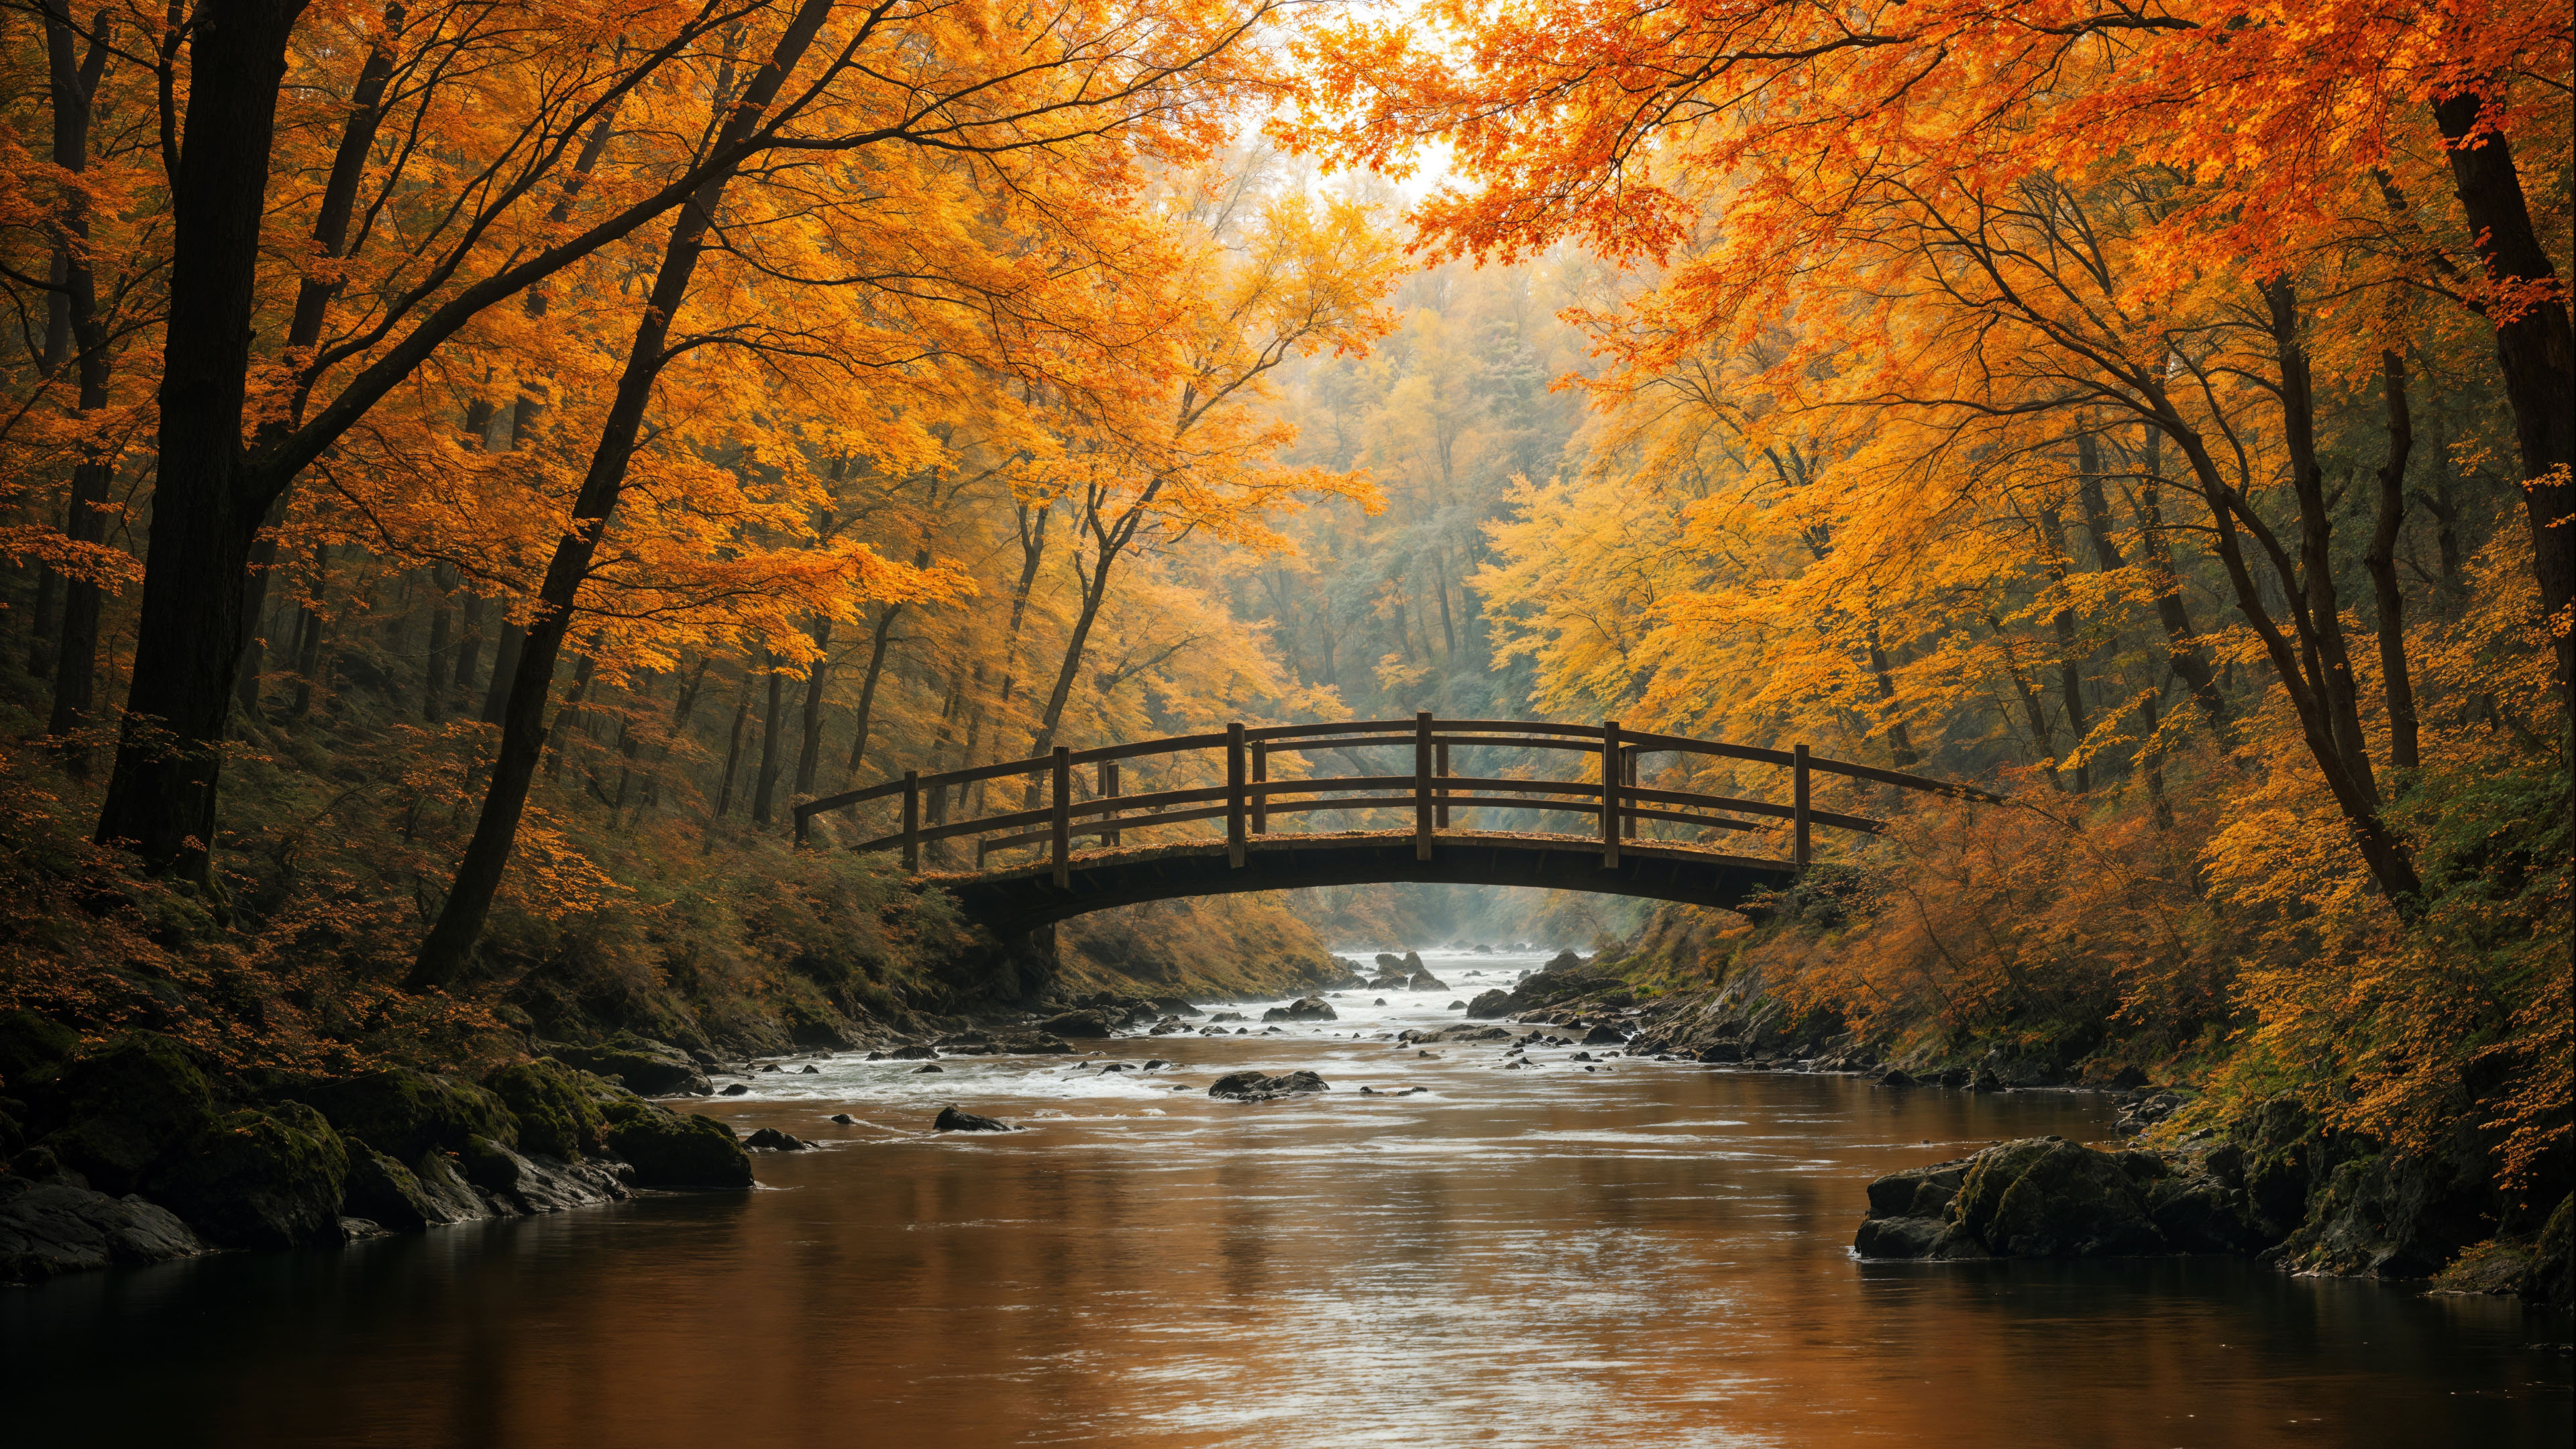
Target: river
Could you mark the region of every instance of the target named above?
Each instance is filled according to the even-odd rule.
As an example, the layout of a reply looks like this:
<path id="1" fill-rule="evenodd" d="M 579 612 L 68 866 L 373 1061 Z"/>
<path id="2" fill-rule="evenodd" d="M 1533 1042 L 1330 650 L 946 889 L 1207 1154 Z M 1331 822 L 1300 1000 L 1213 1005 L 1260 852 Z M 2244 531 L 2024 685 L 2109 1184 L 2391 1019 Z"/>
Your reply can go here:
<path id="1" fill-rule="evenodd" d="M 1450 993 L 1344 992 L 1338 1021 L 1276 1035 L 1118 1039 L 1093 1058 L 948 1058 L 938 1074 L 846 1055 L 698 1109 L 815 1140 L 822 1151 L 761 1156 L 752 1194 L 654 1196 L 614 1207 L 373 1242 L 342 1252 L 230 1255 L 0 1291 L 9 1441 L 19 1444 L 439 1446 L 1409 1446 L 2054 1445 L 2565 1445 L 2572 1429 L 2567 1323 L 2500 1302 L 2281 1275 L 2230 1261 L 1864 1265 L 1848 1252 L 1870 1177 L 2018 1135 L 2104 1136 L 2112 1114 L 2096 1095 L 1879 1089 L 1859 1079 L 1612 1059 L 1590 1072 L 1563 1047 L 1510 1071 L 1495 1044 L 1394 1048 L 1378 1034 L 1459 1020 L 1446 1003 L 1508 980 L 1538 958 L 1426 954 Z M 1237 1067 L 1319 1070 L 1331 1092 L 1255 1106 L 1210 1100 L 1208 1082 Z M 946 1102 L 1033 1129 L 1000 1137 L 926 1132 Z"/>

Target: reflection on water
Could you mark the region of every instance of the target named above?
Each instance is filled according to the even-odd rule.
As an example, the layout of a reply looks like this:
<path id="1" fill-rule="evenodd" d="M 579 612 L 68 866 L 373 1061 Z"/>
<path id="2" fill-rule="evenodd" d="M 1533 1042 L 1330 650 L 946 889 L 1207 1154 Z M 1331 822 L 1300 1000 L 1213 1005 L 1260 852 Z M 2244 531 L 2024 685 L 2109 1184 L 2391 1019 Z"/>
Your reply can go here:
<path id="1" fill-rule="evenodd" d="M 2244 1445 L 2565 1444 L 2571 1409 L 2565 1323 L 2505 1304 L 2282 1276 L 2231 1263 L 1861 1265 L 1846 1251 L 1869 1177 L 2011 1134 L 2102 1134 L 2109 1115 L 2090 1095 L 1896 1092 L 1861 1082 L 1615 1060 L 1594 1073 L 1550 1050 L 1541 1069 L 1504 1071 L 1494 1045 L 1448 1045 L 1432 1056 L 1351 1035 L 1458 1019 L 1440 1008 L 1529 962 L 1430 957 L 1454 993 L 1347 993 L 1340 1022 L 1283 1036 L 1122 1040 L 1096 1060 L 1177 1066 L 1113 1074 L 1061 1060 L 949 1060 L 941 1074 L 845 1059 L 706 1109 L 826 1142 L 828 1151 L 764 1157 L 755 1194 L 663 1197 L 584 1214 L 451 1229 L 330 1254 L 232 1255 L 0 1294 L 12 1442 L 391 1445 L 1552 1445 L 1919 1444 Z M 1336 1089 L 1319 1100 L 1251 1106 L 1210 1102 L 1208 1081 L 1238 1067 L 1318 1068 Z M 947 1100 L 1037 1129 L 1005 1137 L 927 1136 L 927 1120 Z M 1431 1089 L 1397 1098 L 1360 1096 L 1361 1085 Z"/>

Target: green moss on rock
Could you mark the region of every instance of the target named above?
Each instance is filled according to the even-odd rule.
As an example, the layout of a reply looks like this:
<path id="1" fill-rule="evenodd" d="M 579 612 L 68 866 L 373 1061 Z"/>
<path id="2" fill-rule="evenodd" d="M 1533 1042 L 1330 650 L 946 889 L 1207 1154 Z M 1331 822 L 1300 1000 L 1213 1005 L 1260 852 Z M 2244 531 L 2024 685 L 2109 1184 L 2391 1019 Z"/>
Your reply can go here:
<path id="1" fill-rule="evenodd" d="M 289 1102 L 265 1110 L 239 1110 L 205 1126 L 178 1149 L 150 1187 L 149 1196 L 169 1207 L 205 1238 L 219 1245 L 246 1248 L 274 1248 L 338 1242 L 338 1220 L 348 1169 L 348 1149 L 326 1119 L 311 1107 Z"/>
<path id="2" fill-rule="evenodd" d="M 482 1086 L 403 1067 L 387 1067 L 352 1077 L 308 1086 L 300 1092 L 341 1131 L 361 1139 L 371 1147 L 408 1163 L 430 1150 L 460 1151 L 468 1139 L 479 1134 L 509 1146 L 517 1142 L 517 1126 L 502 1098 Z"/>
<path id="3" fill-rule="evenodd" d="M 2020 1257 L 2137 1256 L 2169 1251 L 2149 1215 L 2139 1189 L 2113 1156 L 2053 1137 L 2004 1143 L 1977 1156 L 1964 1177 L 1952 1210 L 1955 1221 L 1997 1255 Z"/>
<path id="4" fill-rule="evenodd" d="M 505 1103 L 518 1122 L 518 1146 L 525 1151 L 545 1153 L 572 1161 L 602 1150 L 604 1121 L 592 1085 L 598 1079 L 550 1057 L 500 1068 L 486 1078 L 486 1085 Z"/>
<path id="5" fill-rule="evenodd" d="M 633 1166 L 640 1185 L 662 1187 L 744 1188 L 752 1184 L 751 1161 L 730 1127 L 709 1117 L 674 1112 L 645 1101 L 611 1103 L 603 1110 L 607 1123 L 605 1134 L 609 1148 Z"/>
<path id="6" fill-rule="evenodd" d="M 64 1164 L 83 1174 L 99 1190 L 117 1197 L 139 1190 L 173 1149 L 205 1128 L 216 1118 L 212 1089 L 200 1067 L 177 1041 L 157 1034 L 137 1032 L 69 1062 L 31 1087 L 61 1126 L 44 1140 Z"/>

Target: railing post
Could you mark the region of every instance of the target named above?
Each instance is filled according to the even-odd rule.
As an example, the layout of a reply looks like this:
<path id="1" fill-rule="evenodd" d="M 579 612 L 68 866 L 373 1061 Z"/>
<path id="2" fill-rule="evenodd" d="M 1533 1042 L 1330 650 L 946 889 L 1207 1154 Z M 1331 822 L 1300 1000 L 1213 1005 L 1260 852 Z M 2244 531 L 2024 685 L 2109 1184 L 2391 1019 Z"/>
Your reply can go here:
<path id="1" fill-rule="evenodd" d="M 1793 864 L 1802 872 L 1810 863 L 1810 780 L 1809 747 L 1805 744 L 1796 744 L 1793 750 Z"/>
<path id="2" fill-rule="evenodd" d="M 1251 831 L 1254 835 L 1267 833 L 1266 806 L 1266 795 L 1255 791 L 1250 801 Z M 1266 744 L 1254 741 L 1250 746 L 1251 781 L 1257 785 L 1266 783 Z"/>
<path id="3" fill-rule="evenodd" d="M 1415 859 L 1425 862 L 1433 859 L 1434 820 L 1431 783 L 1433 762 L 1431 741 L 1433 717 L 1429 711 L 1418 711 L 1415 720 Z"/>
<path id="4" fill-rule="evenodd" d="M 1243 724 L 1236 722 L 1227 726 L 1227 836 L 1229 866 L 1242 869 L 1247 863 L 1246 826 L 1246 748 Z"/>
<path id="5" fill-rule="evenodd" d="M 1119 764 L 1115 761 L 1102 761 L 1098 767 L 1099 790 L 1103 798 L 1114 799 L 1121 793 Z M 1120 832 L 1113 827 L 1102 832 L 1101 837 L 1106 847 L 1115 848 L 1120 844 Z M 1115 809 L 1104 814 L 1104 821 L 1114 824 L 1118 817 Z"/>
<path id="6" fill-rule="evenodd" d="M 1625 803 L 1622 813 L 1622 837 L 1632 840 L 1637 837 L 1639 823 L 1637 813 L 1638 805 L 1632 793 Z M 1632 747 L 1624 750 L 1623 782 L 1633 791 L 1638 782 L 1640 751 Z"/>
<path id="7" fill-rule="evenodd" d="M 1600 767 L 1601 797 L 1600 826 L 1603 869 L 1617 869 L 1620 864 L 1619 806 L 1618 802 L 1621 767 L 1620 725 L 1617 720 L 1605 721 Z"/>
<path id="8" fill-rule="evenodd" d="M 1054 746 L 1051 755 L 1052 808 L 1050 826 L 1054 885 L 1061 889 L 1070 886 L 1069 852 L 1071 790 L 1070 747 Z"/>
<path id="9" fill-rule="evenodd" d="M 1438 791 L 1435 804 L 1435 828 L 1444 830 L 1450 827 L 1449 803 L 1449 792 L 1444 788 Z M 1435 744 L 1434 773 L 1444 780 L 1450 775 L 1449 744 L 1445 739 Z"/>
<path id="10" fill-rule="evenodd" d="M 902 812 L 902 865 L 907 872 L 918 872 L 920 865 L 920 819 L 919 774 L 917 770 L 906 770 L 904 777 Z"/>

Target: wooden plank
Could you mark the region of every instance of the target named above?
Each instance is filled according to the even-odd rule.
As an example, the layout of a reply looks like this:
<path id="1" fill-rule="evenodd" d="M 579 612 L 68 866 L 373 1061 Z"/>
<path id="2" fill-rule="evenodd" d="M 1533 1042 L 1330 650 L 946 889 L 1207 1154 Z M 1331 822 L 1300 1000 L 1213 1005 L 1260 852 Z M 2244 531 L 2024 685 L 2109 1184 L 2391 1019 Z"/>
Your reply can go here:
<path id="1" fill-rule="evenodd" d="M 1435 738 L 1433 742 L 1434 756 L 1434 771 L 1437 776 L 1446 778 L 1450 773 L 1449 744 L 1446 740 Z M 1434 829 L 1447 829 L 1450 824 L 1450 802 L 1448 789 L 1439 790 L 1435 803 Z"/>
<path id="2" fill-rule="evenodd" d="M 1268 829 L 1266 814 L 1267 791 L 1255 788 L 1250 794 L 1251 819 L 1250 830 L 1255 835 L 1266 833 Z M 1258 742 L 1249 744 L 1252 782 L 1256 787 L 1267 783 L 1267 746 Z"/>
<path id="3" fill-rule="evenodd" d="M 1240 869 L 1247 864 L 1246 833 L 1246 763 L 1244 726 L 1237 722 L 1229 724 L 1226 733 L 1227 776 L 1226 807 L 1229 867 Z"/>
<path id="4" fill-rule="evenodd" d="M 1070 750 L 1058 745 L 1052 751 L 1050 777 L 1052 792 L 1050 832 L 1054 884 L 1061 889 L 1070 887 L 1069 853 L 1071 789 Z"/>
<path id="5" fill-rule="evenodd" d="M 1599 796 L 1603 803 L 1599 816 L 1602 869 L 1617 869 L 1620 863 L 1620 840 L 1617 823 L 1617 808 L 1621 750 L 1620 727 L 1618 721 L 1606 721 L 1601 731 Z"/>
<path id="6" fill-rule="evenodd" d="M 1622 837 L 1634 840 L 1638 833 L 1635 790 L 1638 782 L 1639 751 L 1633 748 L 1623 749 L 1623 783 L 1629 790 L 1628 803 L 1622 814 Z"/>
<path id="7" fill-rule="evenodd" d="M 907 872 L 917 872 L 920 867 L 919 775 L 917 771 L 906 771 L 902 781 L 902 865 Z"/>
<path id="8" fill-rule="evenodd" d="M 1795 746 L 1793 752 L 1793 840 L 1792 863 L 1803 871 L 1810 862 L 1811 763 L 1808 746 L 1802 743 Z"/>
<path id="9" fill-rule="evenodd" d="M 1119 763 L 1115 761 L 1103 761 L 1098 764 L 1099 792 L 1111 823 L 1100 832 L 1105 845 L 1115 848 L 1120 842 L 1120 833 L 1115 824 L 1117 806 L 1116 802 L 1120 794 L 1121 772 Z"/>
<path id="10" fill-rule="evenodd" d="M 1433 716 L 1428 712 L 1418 712 L 1415 718 L 1414 778 L 1415 837 L 1414 846 L 1415 860 L 1427 862 L 1434 858 L 1433 839 L 1435 831 L 1431 784 L 1433 763 L 1432 732 Z"/>

